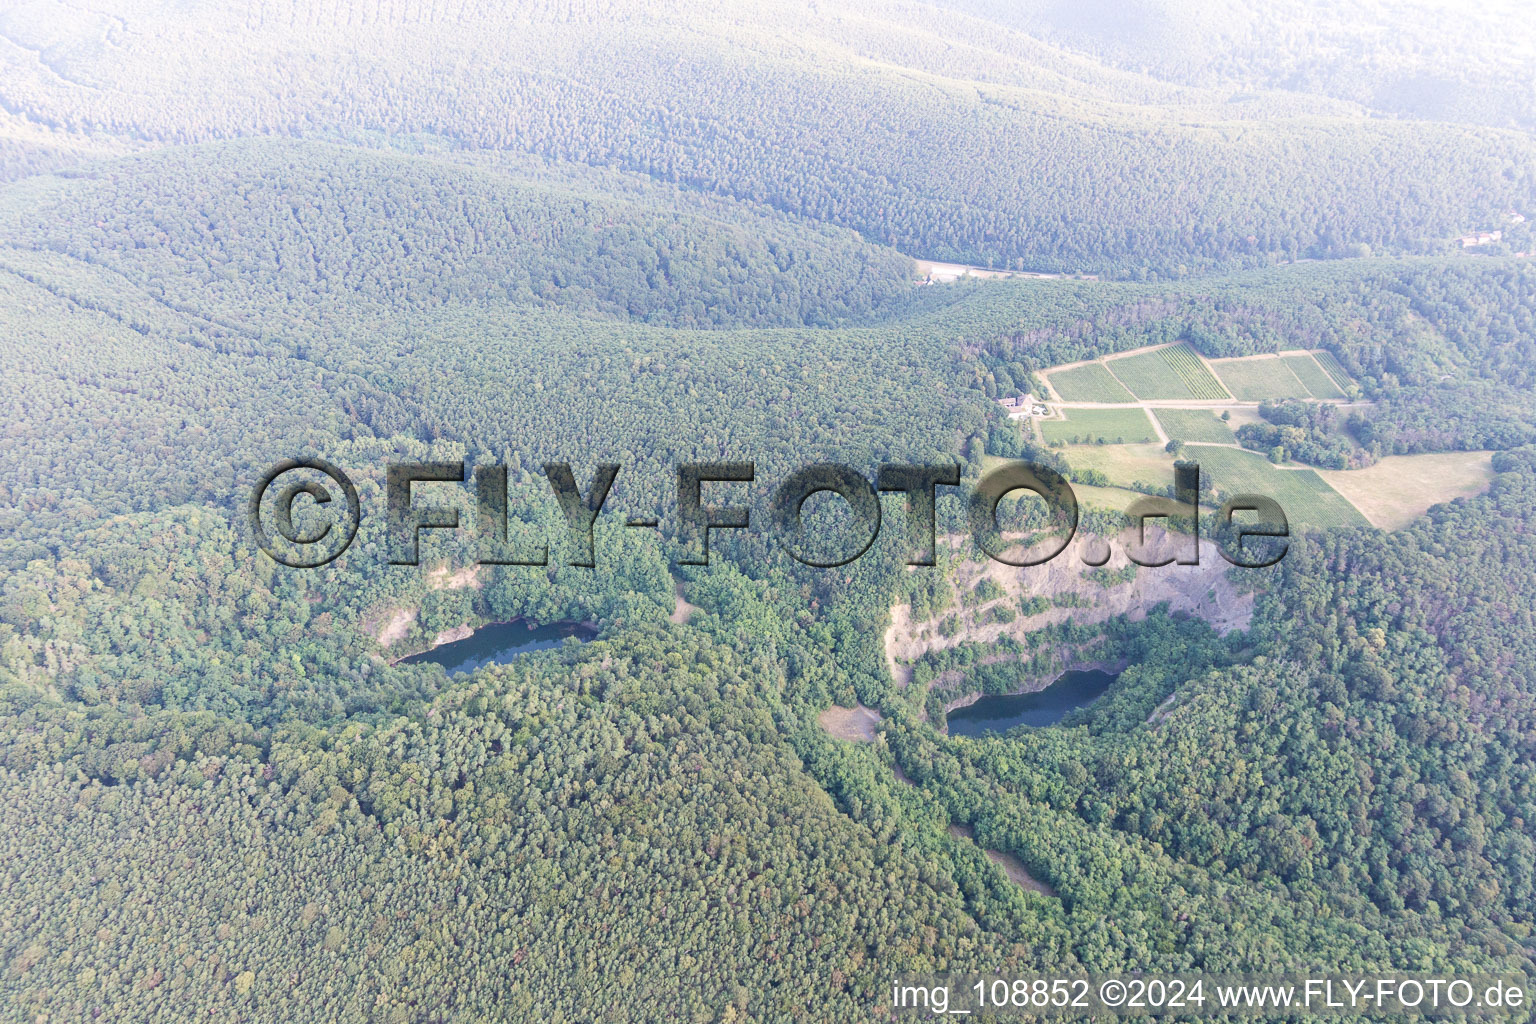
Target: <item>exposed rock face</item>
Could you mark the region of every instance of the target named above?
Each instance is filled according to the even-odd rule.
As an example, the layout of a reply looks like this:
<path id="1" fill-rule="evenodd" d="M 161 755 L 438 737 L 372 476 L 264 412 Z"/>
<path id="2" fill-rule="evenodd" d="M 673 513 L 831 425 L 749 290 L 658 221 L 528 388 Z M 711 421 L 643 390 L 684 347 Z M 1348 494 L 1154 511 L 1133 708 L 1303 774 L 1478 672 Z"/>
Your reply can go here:
<path id="1" fill-rule="evenodd" d="M 482 570 L 486 567 L 477 565 L 464 567 L 455 572 L 450 572 L 447 566 L 443 565 L 431 570 L 427 577 L 428 586 L 434 590 L 450 590 L 471 587 L 478 589 L 483 588 Z"/>
<path id="2" fill-rule="evenodd" d="M 438 633 L 433 642 L 433 647 L 439 646 L 466 638 L 473 634 L 474 629 L 466 623 Z"/>
<path id="3" fill-rule="evenodd" d="M 382 622 L 376 618 L 377 612 L 372 613 L 362 627 L 369 633 L 374 635 L 380 645 L 387 648 L 405 638 L 418 618 L 419 608 L 395 608 L 386 612 Z M 428 571 L 426 580 L 431 590 L 448 590 L 468 588 L 481 589 L 484 585 L 483 566 L 469 566 L 452 573 L 445 564 Z M 455 630 L 441 633 L 434 643 L 435 646 L 461 638 L 469 633 L 457 634 Z M 450 633 L 456 633 L 449 640 L 442 639 Z"/>
<path id="4" fill-rule="evenodd" d="M 1153 607 L 1166 602 L 1172 611 L 1200 616 L 1221 633 L 1248 628 L 1253 613 L 1254 593 L 1249 580 L 1262 583 L 1273 570 L 1234 569 L 1220 555 L 1214 541 L 1200 541 L 1199 564 L 1137 567 L 1134 577 L 1124 582 L 1103 583 L 1104 574 L 1084 564 L 1083 551 L 1102 550 L 1107 538 L 1079 536 L 1058 557 L 1037 566 L 1017 567 L 988 559 L 961 562 L 951 581 L 952 599 L 947 609 L 924 621 L 913 621 L 909 605 L 896 605 L 885 638 L 886 659 L 896 681 L 904 686 L 911 678 L 911 662 L 929 651 L 946 649 L 967 642 L 991 642 L 1005 636 L 1018 638 L 1046 626 L 1069 621 L 1087 625 L 1121 615 L 1140 621 Z M 1185 551 L 1190 540 L 1148 529 L 1149 550 L 1153 553 Z M 1110 560 L 1102 567 L 1111 575 L 1132 564 L 1124 553 L 1132 537 L 1128 534 L 1112 539 Z M 968 605 L 961 599 L 972 595 L 985 578 L 999 585 L 1002 595 Z M 1023 604 L 1033 596 L 1053 602 L 1051 606 L 1031 614 L 1022 614 Z M 1003 605 L 1017 614 L 1008 622 L 994 621 L 994 610 Z M 951 616 L 957 616 L 959 628 L 948 636 L 939 627 Z"/>
<path id="5" fill-rule="evenodd" d="M 377 639 L 381 646 L 387 647 L 401 640 L 406 636 L 417 617 L 417 611 L 413 609 L 396 609 L 380 629 L 377 635 Z"/>

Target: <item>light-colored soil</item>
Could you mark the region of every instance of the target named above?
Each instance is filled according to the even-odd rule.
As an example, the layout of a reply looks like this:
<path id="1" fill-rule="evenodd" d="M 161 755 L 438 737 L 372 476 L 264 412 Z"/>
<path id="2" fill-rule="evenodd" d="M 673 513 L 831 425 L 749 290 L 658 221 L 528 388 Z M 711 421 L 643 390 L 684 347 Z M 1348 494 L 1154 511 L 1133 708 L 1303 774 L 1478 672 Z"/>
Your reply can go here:
<path id="1" fill-rule="evenodd" d="M 818 715 L 818 724 L 828 733 L 836 739 L 854 742 L 873 742 L 876 736 L 875 727 L 881 718 L 878 712 L 861 704 L 850 708 L 834 705 Z"/>
<path id="2" fill-rule="evenodd" d="M 1145 721 L 1146 725 L 1154 725 L 1162 721 L 1172 710 L 1179 699 L 1180 694 L 1176 691 L 1163 700 L 1149 715 Z"/>
<path id="3" fill-rule="evenodd" d="M 1494 475 L 1489 451 L 1387 456 L 1368 468 L 1353 470 L 1319 470 L 1319 475 L 1363 514 L 1375 527 L 1395 530 L 1406 526 L 1436 504 L 1481 493 L 1487 489 Z"/>
<path id="4" fill-rule="evenodd" d="M 919 274 L 933 281 L 943 283 L 951 282 L 961 277 L 993 278 L 1000 279 L 1014 278 L 1051 280 L 1068 278 L 1068 275 L 1041 272 L 1004 270 L 975 266 L 924 260 L 914 260 Z M 1097 275 L 1080 275 L 1078 279 L 1095 281 L 1099 279 Z"/>
<path id="5" fill-rule="evenodd" d="M 467 638 L 474 633 L 474 628 L 467 624 L 463 624 L 440 632 L 434 639 L 433 648 Z"/>
<path id="6" fill-rule="evenodd" d="M 445 564 L 430 570 L 427 576 L 428 586 L 434 590 L 448 590 L 472 587 L 476 589 L 482 588 L 484 584 L 480 573 L 485 567 L 477 565 L 465 567 L 451 573 Z"/>
<path id="7" fill-rule="evenodd" d="M 414 609 L 396 609 L 379 630 L 377 639 L 381 646 L 387 647 L 401 640 L 405 637 L 416 620 L 418 612 Z"/>
<path id="8" fill-rule="evenodd" d="M 913 672 L 912 666 L 898 661 L 898 656 L 904 649 L 914 631 L 914 626 L 911 620 L 911 609 L 909 604 L 896 604 L 891 609 L 891 624 L 884 635 L 884 647 L 888 669 L 898 686 L 905 686 L 910 682 Z"/>
<path id="9" fill-rule="evenodd" d="M 1234 406 L 1214 411 L 1218 417 L 1222 411 L 1230 412 L 1230 416 L 1226 422 L 1228 427 L 1235 433 L 1239 427 L 1250 423 L 1263 422 L 1256 406 Z"/>
<path id="10" fill-rule="evenodd" d="M 927 621 L 913 621 L 908 605 L 895 606 L 885 638 L 886 659 L 899 686 L 911 681 L 911 663 L 928 651 L 947 649 L 966 642 L 991 643 L 1007 635 L 1018 639 L 1045 626 L 1069 621 L 1089 625 L 1123 614 L 1137 622 L 1156 606 L 1166 602 L 1172 610 L 1202 617 L 1221 633 L 1248 628 L 1255 601 L 1251 586 L 1240 587 L 1212 541 L 1201 541 L 1198 564 L 1139 568 L 1131 581 L 1107 587 L 1083 575 L 1091 569 L 1082 562 L 1084 546 L 1104 543 L 1107 539 L 1081 535 L 1057 557 L 1039 566 L 1015 567 L 992 560 L 966 560 L 957 567 L 951 581 L 952 599 L 948 608 Z M 1052 606 L 1029 617 L 1019 613 L 1010 623 L 987 621 L 992 607 L 1005 604 L 1018 613 L 1023 599 L 1037 595 L 1053 600 L 1069 593 L 1081 596 L 1084 607 Z M 985 576 L 999 583 L 1004 595 L 988 603 L 964 606 L 960 595 L 971 593 Z M 1129 564 L 1125 549 L 1135 538 L 1129 531 L 1109 540 L 1112 555 L 1105 569 L 1116 570 Z M 1188 544 L 1186 537 L 1169 536 L 1152 526 L 1148 530 L 1151 553 L 1183 549 L 1163 546 Z M 940 633 L 940 623 L 952 614 L 960 618 L 960 628 L 951 636 Z M 1267 574 L 1274 570 L 1234 570 L 1246 574 Z"/>
<path id="11" fill-rule="evenodd" d="M 994 863 L 1000 866 L 1011 881 L 1025 888 L 1043 895 L 1055 897 L 1057 894 L 1051 886 L 1032 877 L 1022 863 L 1013 855 L 999 851 L 983 848 L 982 852 Z M 974 841 L 974 831 L 968 827 L 952 823 L 947 829 L 952 837 Z"/>
<path id="12" fill-rule="evenodd" d="M 684 596 L 683 584 L 678 581 L 675 585 L 675 608 L 669 616 L 669 621 L 675 624 L 686 624 L 690 620 L 693 613 L 697 611 L 697 607 L 686 600 Z"/>

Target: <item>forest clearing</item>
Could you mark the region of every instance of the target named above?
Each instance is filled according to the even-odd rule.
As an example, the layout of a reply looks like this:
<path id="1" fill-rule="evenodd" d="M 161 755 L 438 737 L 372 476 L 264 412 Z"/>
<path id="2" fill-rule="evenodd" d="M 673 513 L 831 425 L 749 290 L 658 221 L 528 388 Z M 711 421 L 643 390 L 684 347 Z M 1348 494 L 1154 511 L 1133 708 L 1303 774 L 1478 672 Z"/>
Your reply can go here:
<path id="1" fill-rule="evenodd" d="M 1348 500 L 1375 526 L 1390 530 L 1402 529 L 1437 504 L 1486 492 L 1493 478 L 1492 453 L 1484 451 L 1387 456 L 1372 466 L 1356 470 L 1320 470 L 1319 474 L 1330 486 Z"/>
<path id="2" fill-rule="evenodd" d="M 1091 505 L 1122 511 L 1136 492 L 1160 491 L 1171 483 L 1174 465 L 1181 458 L 1201 463 L 1204 481 L 1222 494 L 1259 493 L 1278 499 L 1295 525 L 1316 527 L 1366 525 L 1398 530 L 1438 502 L 1481 492 L 1491 477 L 1487 453 L 1419 453 L 1391 455 L 1363 468 L 1313 466 L 1289 457 L 1276 462 L 1273 444 L 1266 451 L 1256 438 L 1282 435 L 1264 419 L 1289 402 L 1331 407 L 1334 426 L 1333 450 L 1354 442 L 1341 432 L 1345 415 L 1368 415 L 1375 403 L 1350 397 L 1360 391 L 1336 358 L 1326 350 L 1290 349 L 1264 354 L 1208 359 L 1184 342 L 1152 345 L 1042 370 L 1048 413 L 1027 421 L 1040 441 L 1060 451 L 1074 470 L 1085 474 L 1083 498 Z"/>

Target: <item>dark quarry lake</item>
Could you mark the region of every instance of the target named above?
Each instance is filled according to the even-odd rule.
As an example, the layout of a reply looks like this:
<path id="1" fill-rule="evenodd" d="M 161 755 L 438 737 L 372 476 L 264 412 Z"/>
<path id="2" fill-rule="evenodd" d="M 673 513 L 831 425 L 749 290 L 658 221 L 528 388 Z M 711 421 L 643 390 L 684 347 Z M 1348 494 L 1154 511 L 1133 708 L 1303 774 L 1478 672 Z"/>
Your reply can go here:
<path id="1" fill-rule="evenodd" d="M 1055 724 L 1072 710 L 1090 704 L 1100 696 L 1119 675 L 1097 670 L 1075 670 L 1067 672 L 1042 690 L 1025 694 L 998 696 L 983 696 L 972 704 L 949 712 L 946 717 L 949 736 L 975 736 L 1004 732 L 1021 725 L 1040 727 Z"/>
<path id="2" fill-rule="evenodd" d="M 505 664 L 526 653 L 558 646 L 571 636 L 584 642 L 596 636 L 596 630 L 587 624 L 566 622 L 535 626 L 519 621 L 489 624 L 476 630 L 469 636 L 402 659 L 399 664 L 435 663 L 441 665 L 450 674 L 471 672 L 489 665 Z"/>

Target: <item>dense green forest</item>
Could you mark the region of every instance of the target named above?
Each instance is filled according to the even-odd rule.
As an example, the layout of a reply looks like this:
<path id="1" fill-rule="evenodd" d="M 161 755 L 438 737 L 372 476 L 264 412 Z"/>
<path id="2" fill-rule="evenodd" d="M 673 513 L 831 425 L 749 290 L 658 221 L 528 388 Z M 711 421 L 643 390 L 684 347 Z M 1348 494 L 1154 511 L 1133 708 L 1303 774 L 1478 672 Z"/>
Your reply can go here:
<path id="1" fill-rule="evenodd" d="M 457 302 L 542 305 L 684 326 L 832 323 L 910 299 L 911 261 L 844 231 L 791 226 L 781 217 L 736 212 L 730 221 L 639 202 L 419 159 L 311 144 L 241 143 L 167 151 L 116 166 L 112 175 L 38 201 L 10 237 L 34 247 L 62 252 L 159 286 L 166 301 L 208 303 L 251 321 L 267 322 L 270 302 L 332 295 L 354 303 L 368 300 L 397 314 Z"/>
<path id="2" fill-rule="evenodd" d="M 1277 464 L 1293 458 L 1311 465 L 1334 469 L 1359 468 L 1373 461 L 1372 453 L 1355 445 L 1354 434 L 1373 435 L 1375 430 L 1374 420 L 1358 413 L 1346 419 L 1333 405 L 1289 401 L 1280 403 L 1261 403 L 1259 413 L 1264 422 L 1245 424 L 1235 433 L 1244 447 L 1265 453 Z"/>
<path id="3" fill-rule="evenodd" d="M 1536 210 L 1536 148 L 1523 132 L 1434 120 L 1406 123 L 1305 90 L 1178 86 L 1102 64 L 988 21 L 949 11 L 835 3 L 797 9 L 759 4 L 532 5 L 504 13 L 489 5 L 316 6 L 243 3 L 205 7 L 194 17 L 167 6 L 120 19 L 109 8 L 68 19 L 47 18 L 48 3 L 17 10 L 0 27 L 9 41 L 0 105 L 49 133 L 129 136 L 163 145 L 254 135 L 404 136 L 453 152 L 511 151 L 642 175 L 680 187 L 848 227 L 911 256 L 1049 271 L 1091 271 L 1125 277 L 1178 276 L 1198 269 L 1377 251 L 1421 253 L 1442 249 L 1463 232 L 1501 226 L 1509 212 Z"/>
<path id="4" fill-rule="evenodd" d="M 1150 26 L 1111 40 L 1022 6 L 531 5 L 512 14 L 472 6 L 250 4 L 189 9 L 23 6 L 0 13 L 0 407 L 0 1020 L 754 1021 L 887 1019 L 892 978 L 925 971 L 1536 971 L 1536 550 L 1536 275 L 1509 214 L 1536 207 L 1536 153 L 1499 59 L 1464 80 L 1452 107 L 1386 102 L 1397 74 L 1439 74 L 1442 44 L 1378 48 L 1353 84 L 1288 26 L 1264 61 L 1253 52 L 1275 19 L 1257 14 L 1218 39 L 1180 5 L 1135 5 Z M 1319 349 L 1349 374 L 1350 406 L 1268 403 L 1235 436 L 1273 458 L 1342 469 L 1393 455 L 1492 450 L 1492 484 L 1397 529 L 1297 530 L 1280 565 L 1221 577 L 1253 612 L 1226 629 L 1152 601 L 1095 619 L 1093 596 L 1180 568 L 1063 567 L 1069 585 L 1009 597 L 993 578 L 953 592 L 982 559 L 956 491 L 940 489 L 937 566 L 906 566 L 905 497 L 887 494 L 878 541 L 856 562 L 820 571 L 790 559 L 769 530 L 768 501 L 788 473 L 817 462 L 957 464 L 967 489 L 1001 456 L 1069 467 L 997 406 L 1061 363 L 1175 340 L 1215 357 Z M 356 481 L 365 515 L 353 546 L 323 569 L 289 570 L 257 551 L 245 504 L 265 468 L 297 455 L 326 458 Z M 384 467 L 403 460 L 508 467 L 511 543 L 549 543 L 549 565 L 474 566 L 474 491 L 438 483 L 417 497 L 458 509 L 467 529 L 424 533 L 420 567 L 390 564 Z M 1102 699 L 1052 726 L 972 739 L 946 734 L 945 705 L 976 693 L 1003 694 L 1082 659 L 1127 666 Z M 459 628 L 514 621 L 591 623 L 596 635 L 465 675 L 400 660 Z M 682 461 L 754 461 L 752 482 L 718 485 L 710 500 L 752 506 L 752 528 L 714 533 L 710 566 L 680 566 L 674 469 Z M 596 531 L 596 569 L 574 567 L 544 466 L 568 461 L 583 487 L 601 462 L 622 466 Z M 918 257 L 1101 276 L 921 283 Z M 833 737 L 817 717 L 834 705 L 877 714 L 863 743 Z M 897 622 L 937 624 L 926 650 L 900 665 L 885 640 Z M 1121 518 L 1085 504 L 1080 531 L 1113 540 Z M 1462 252 L 1454 236 L 1503 224 L 1503 243 Z M 825 503 L 806 506 L 816 532 L 848 521 Z M 1147 48 L 1164 14 L 1181 47 Z M 991 632 L 961 622 L 985 603 Z"/>

